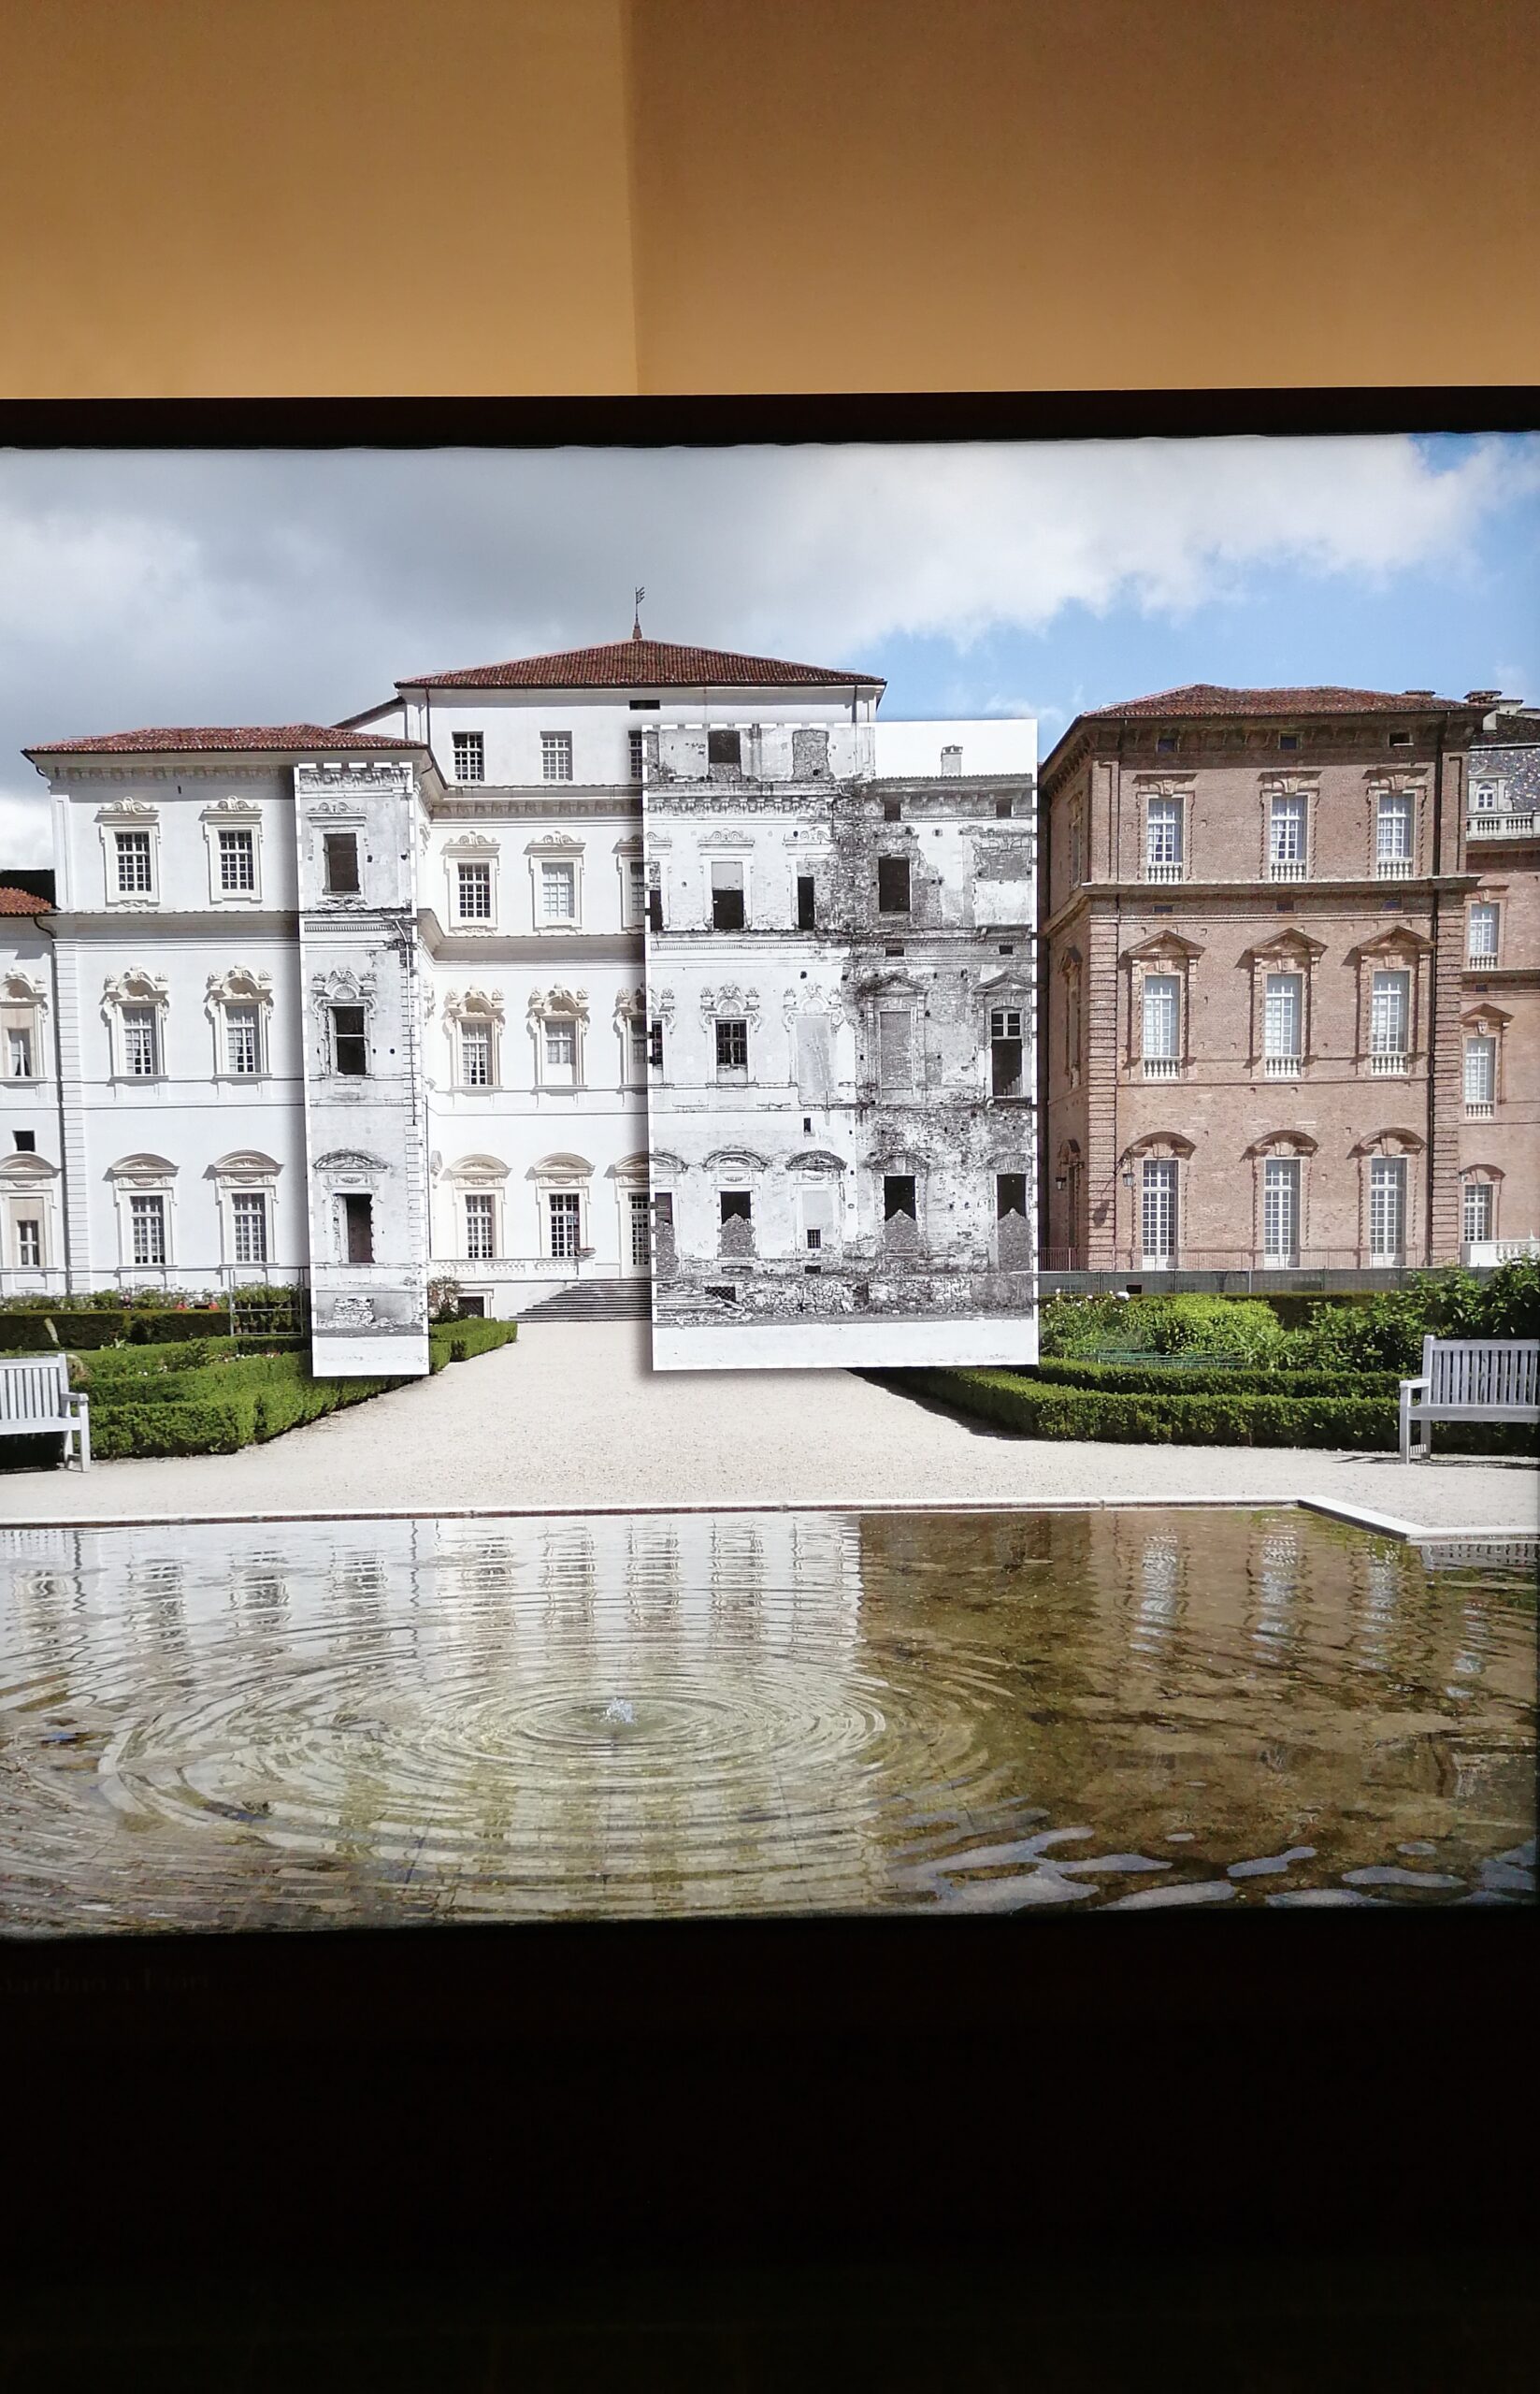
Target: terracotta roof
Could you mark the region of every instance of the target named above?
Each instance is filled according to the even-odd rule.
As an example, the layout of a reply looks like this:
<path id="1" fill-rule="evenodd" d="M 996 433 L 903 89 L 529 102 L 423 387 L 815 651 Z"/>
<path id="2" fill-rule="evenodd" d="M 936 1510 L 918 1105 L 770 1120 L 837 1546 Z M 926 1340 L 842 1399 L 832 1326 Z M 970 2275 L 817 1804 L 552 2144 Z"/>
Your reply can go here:
<path id="1" fill-rule="evenodd" d="M 1392 693 L 1328 685 L 1240 688 L 1206 684 L 1195 684 L 1086 712 L 1086 720 L 1129 717 L 1222 717 L 1263 714 L 1404 714 L 1462 706 L 1463 702 L 1421 691 Z"/>
<path id="2" fill-rule="evenodd" d="M 620 642 L 481 667 L 425 673 L 397 681 L 396 688 L 652 688 L 813 686 L 847 689 L 852 684 L 885 687 L 883 677 L 853 670 L 828 668 L 634 637 Z"/>
<path id="3" fill-rule="evenodd" d="M 381 737 L 367 737 L 346 730 L 310 724 L 278 726 L 154 728 L 39 743 L 22 750 L 30 759 L 40 756 L 108 753 L 169 754 L 304 751 L 330 754 L 347 750 L 371 751 L 417 748 L 421 743 Z"/>
<path id="4" fill-rule="evenodd" d="M 7 916 L 38 915 L 51 910 L 50 901 L 24 890 L 0 884 L 0 915 Z"/>

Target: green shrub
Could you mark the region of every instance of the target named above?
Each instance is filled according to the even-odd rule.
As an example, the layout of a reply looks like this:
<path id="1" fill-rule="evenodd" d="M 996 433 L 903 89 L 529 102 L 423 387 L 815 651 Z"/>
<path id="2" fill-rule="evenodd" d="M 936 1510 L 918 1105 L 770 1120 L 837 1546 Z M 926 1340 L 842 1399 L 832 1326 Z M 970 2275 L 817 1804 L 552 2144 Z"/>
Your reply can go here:
<path id="1" fill-rule="evenodd" d="M 1200 1352 L 1236 1354 L 1250 1363 L 1282 1356 L 1287 1337 L 1271 1307 L 1264 1300 L 1190 1294 L 1127 1298 L 1057 1294 L 1043 1306 L 1040 1320 L 1040 1351 L 1047 1357 L 1085 1357 L 1106 1346 L 1156 1353 Z"/>
<path id="2" fill-rule="evenodd" d="M 1393 1394 L 1345 1397 L 1212 1393 L 1148 1396 L 1043 1384 L 1008 1373 L 980 1369 L 903 1373 L 899 1380 L 961 1410 L 996 1421 L 1028 1438 L 1103 1442 L 1395 1450 L 1399 1444 L 1398 1406 Z M 1481 1454 L 1527 1454 L 1534 1451 L 1534 1435 L 1516 1427 L 1475 1425 L 1446 1434 L 1446 1449 Z"/>
<path id="3" fill-rule="evenodd" d="M 1264 1366 L 1212 1369 L 1126 1364 L 1047 1358 L 1028 1377 L 1045 1384 L 1102 1390 L 1109 1393 L 1163 1395 L 1235 1394 L 1342 1398 L 1398 1393 L 1398 1376 L 1392 1373 L 1342 1372 Z"/>

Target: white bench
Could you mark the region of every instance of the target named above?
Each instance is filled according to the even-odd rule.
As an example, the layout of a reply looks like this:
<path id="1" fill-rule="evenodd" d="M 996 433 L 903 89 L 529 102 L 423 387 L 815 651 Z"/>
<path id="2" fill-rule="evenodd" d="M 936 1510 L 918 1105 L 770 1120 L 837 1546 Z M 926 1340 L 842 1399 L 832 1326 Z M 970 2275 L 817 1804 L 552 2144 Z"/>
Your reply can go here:
<path id="1" fill-rule="evenodd" d="M 1414 1460 L 1414 1439 L 1422 1459 L 1432 1457 L 1432 1421 L 1540 1423 L 1540 1340 L 1443 1340 L 1431 1335 L 1424 1337 L 1421 1375 L 1400 1382 L 1400 1449 L 1403 1462 Z"/>
<path id="2" fill-rule="evenodd" d="M 66 1465 L 72 1439 L 82 1469 L 91 1468 L 89 1395 L 69 1388 L 67 1357 L 63 1354 L 0 1360 L 0 1436 L 65 1434 Z"/>

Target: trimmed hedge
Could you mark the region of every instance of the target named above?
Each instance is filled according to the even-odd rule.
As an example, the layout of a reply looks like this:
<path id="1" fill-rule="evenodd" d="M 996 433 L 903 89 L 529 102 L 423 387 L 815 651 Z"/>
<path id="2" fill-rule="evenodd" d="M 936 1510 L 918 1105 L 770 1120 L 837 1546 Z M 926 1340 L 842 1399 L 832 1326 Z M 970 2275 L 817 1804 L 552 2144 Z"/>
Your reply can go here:
<path id="1" fill-rule="evenodd" d="M 1389 1372 L 1336 1373 L 1319 1370 L 1244 1366 L 1230 1368 L 1120 1365 L 1046 1357 L 1022 1379 L 1051 1385 L 1103 1391 L 1108 1393 L 1165 1396 L 1207 1395 L 1274 1395 L 1288 1397 L 1352 1397 L 1398 1395 L 1399 1376 Z"/>
<path id="2" fill-rule="evenodd" d="M 1357 1398 L 1194 1393 L 1143 1395 L 1043 1383 L 999 1371 L 957 1369 L 904 1373 L 898 1378 L 961 1411 L 996 1421 L 1026 1438 L 1097 1442 L 1396 1450 L 1399 1443 L 1398 1406 L 1393 1395 Z M 1534 1435 L 1519 1425 L 1482 1425 L 1458 1429 L 1439 1424 L 1434 1435 L 1446 1450 L 1494 1455 L 1533 1453 Z"/>
<path id="3" fill-rule="evenodd" d="M 63 1307 L 0 1311 L 0 1354 L 19 1355 L 63 1350 L 79 1352 L 95 1351 L 124 1344 L 135 1346 L 230 1337 L 231 1318 L 227 1310 L 179 1310 L 147 1311 Z M 243 1335 L 268 1338 L 253 1314 Z"/>
<path id="4" fill-rule="evenodd" d="M 74 1383 L 90 1390 L 94 1458 L 150 1457 L 233 1452 L 340 1408 L 412 1383 L 396 1377 L 316 1379 L 310 1376 L 304 1340 L 272 1341 L 270 1350 L 253 1355 L 231 1340 L 208 1339 L 148 1356 L 141 1347 L 99 1350 L 71 1374 Z M 430 1372 L 505 1345 L 518 1334 L 514 1322 L 476 1320 L 436 1325 L 429 1332 Z M 62 1443 L 18 1437 L 0 1442 L 0 1464 L 32 1469 L 62 1453 Z"/>

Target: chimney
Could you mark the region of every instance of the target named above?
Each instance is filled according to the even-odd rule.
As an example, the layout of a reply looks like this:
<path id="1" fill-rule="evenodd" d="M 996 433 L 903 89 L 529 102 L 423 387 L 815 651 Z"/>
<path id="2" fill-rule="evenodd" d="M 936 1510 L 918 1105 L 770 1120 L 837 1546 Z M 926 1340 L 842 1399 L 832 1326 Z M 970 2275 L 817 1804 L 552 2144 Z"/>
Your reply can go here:
<path id="1" fill-rule="evenodd" d="M 1503 694 L 1497 689 L 1474 689 L 1465 693 L 1465 702 L 1470 705 L 1490 706 L 1500 702 Z"/>
<path id="2" fill-rule="evenodd" d="M 1430 689 L 1412 689 L 1404 690 L 1401 695 L 1416 700 L 1432 700 L 1435 694 L 1433 690 Z"/>
<path id="3" fill-rule="evenodd" d="M 941 753 L 941 772 L 943 776 L 960 776 L 962 768 L 962 749 L 960 744 L 949 744 L 943 747 Z"/>

